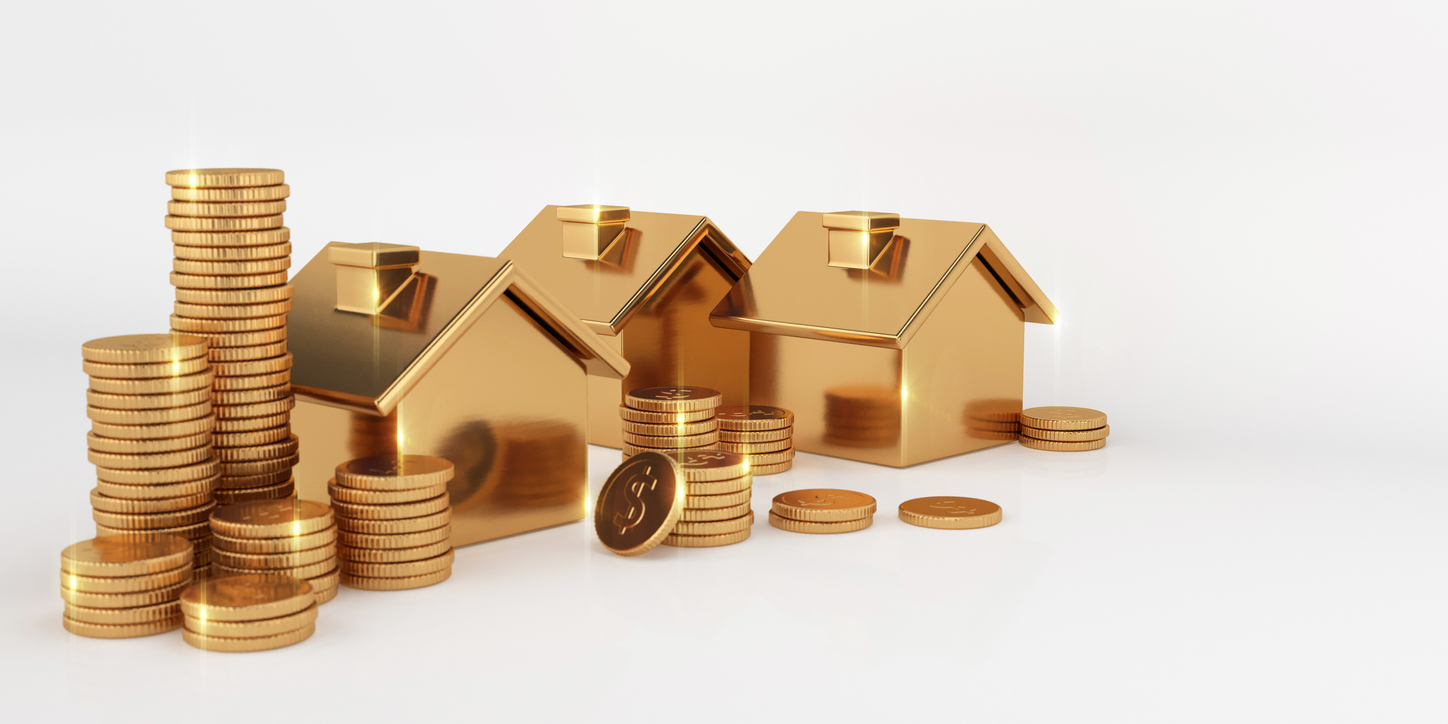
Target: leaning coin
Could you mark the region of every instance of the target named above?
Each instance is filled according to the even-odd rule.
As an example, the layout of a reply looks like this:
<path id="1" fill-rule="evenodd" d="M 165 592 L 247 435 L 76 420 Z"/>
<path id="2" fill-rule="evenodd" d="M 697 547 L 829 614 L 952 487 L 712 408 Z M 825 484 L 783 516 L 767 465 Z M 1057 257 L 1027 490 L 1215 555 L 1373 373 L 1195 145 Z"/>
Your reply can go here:
<path id="1" fill-rule="evenodd" d="M 651 550 L 670 534 L 684 507 L 685 491 L 682 484 L 684 477 L 679 464 L 674 458 L 657 453 L 645 452 L 629 458 L 611 473 L 600 492 L 595 508 L 594 523 L 595 531 L 603 545 L 611 551 L 624 556 L 636 556 Z"/>

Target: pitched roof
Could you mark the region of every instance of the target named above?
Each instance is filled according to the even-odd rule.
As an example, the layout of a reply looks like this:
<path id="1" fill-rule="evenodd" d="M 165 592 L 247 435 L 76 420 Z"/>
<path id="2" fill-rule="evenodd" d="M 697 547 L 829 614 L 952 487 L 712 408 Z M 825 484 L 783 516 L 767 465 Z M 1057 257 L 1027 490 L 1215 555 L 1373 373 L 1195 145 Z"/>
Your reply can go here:
<path id="1" fill-rule="evenodd" d="M 500 254 L 498 258 L 514 260 L 538 279 L 543 281 L 558 299 L 577 314 L 593 330 L 608 337 L 620 333 L 634 313 L 660 289 L 689 253 L 698 248 L 710 256 L 735 282 L 750 268 L 750 262 L 706 216 L 630 211 L 627 237 L 612 245 L 603 259 L 596 261 L 565 257 L 562 253 L 563 221 L 557 220 L 557 206 L 546 206 Z"/>
<path id="2" fill-rule="evenodd" d="M 902 218 L 894 239 L 868 271 L 828 266 L 828 231 L 822 224 L 824 213 L 798 212 L 756 260 L 748 273 L 711 312 L 711 323 L 719 327 L 903 349 L 939 301 L 974 258 L 980 258 L 1022 310 L 1026 321 L 1053 325 L 1058 311 L 987 225 L 982 224 Z"/>
<path id="3" fill-rule="evenodd" d="M 626 376 L 630 364 L 586 327 L 573 313 L 512 262 L 493 258 L 422 251 L 413 290 L 391 302 L 382 314 L 372 316 L 336 310 L 336 275 L 325 248 L 293 278 L 294 296 L 288 323 L 288 343 L 295 360 L 291 375 L 293 390 L 324 401 L 388 414 L 494 302 L 505 296 L 528 312 L 565 351 L 577 358 L 590 374 L 618 378 Z"/>

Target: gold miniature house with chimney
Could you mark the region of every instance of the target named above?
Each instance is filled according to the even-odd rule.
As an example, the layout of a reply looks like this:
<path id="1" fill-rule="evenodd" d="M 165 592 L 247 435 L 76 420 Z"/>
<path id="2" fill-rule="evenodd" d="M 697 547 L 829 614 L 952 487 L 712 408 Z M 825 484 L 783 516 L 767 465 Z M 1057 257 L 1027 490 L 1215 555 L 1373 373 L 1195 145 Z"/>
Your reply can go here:
<path id="1" fill-rule="evenodd" d="M 622 382 L 601 376 L 591 377 L 589 442 L 617 448 L 622 446 L 621 427 L 617 411 L 626 391 L 651 386 L 698 385 L 720 390 L 725 405 L 749 404 L 749 334 L 710 325 L 709 311 L 747 271 L 750 261 L 704 216 L 629 211 L 626 206 L 546 206 L 499 256 L 519 263 L 628 361 L 632 369 Z"/>
<path id="2" fill-rule="evenodd" d="M 596 374 L 616 381 L 628 373 L 628 363 L 566 308 L 511 262 L 483 257 L 422 251 L 409 245 L 332 243 L 295 276 L 288 336 L 294 363 L 290 378 L 298 400 L 290 421 L 304 448 L 301 463 L 294 469 L 298 494 L 307 499 L 328 500 L 327 483 L 337 464 L 356 457 L 393 453 L 436 455 L 452 461 L 457 469 L 450 485 L 453 545 L 463 545 L 582 519 L 586 513 L 588 380 Z"/>
<path id="3" fill-rule="evenodd" d="M 795 412 L 794 443 L 797 450 L 901 467 L 1014 441 L 1022 398 L 1025 322 L 1053 324 L 1058 312 L 988 226 L 984 224 L 910 219 L 893 214 L 857 212 L 797 213 L 714 310 L 710 319 L 718 327 L 751 332 L 750 402 L 787 408 Z"/>

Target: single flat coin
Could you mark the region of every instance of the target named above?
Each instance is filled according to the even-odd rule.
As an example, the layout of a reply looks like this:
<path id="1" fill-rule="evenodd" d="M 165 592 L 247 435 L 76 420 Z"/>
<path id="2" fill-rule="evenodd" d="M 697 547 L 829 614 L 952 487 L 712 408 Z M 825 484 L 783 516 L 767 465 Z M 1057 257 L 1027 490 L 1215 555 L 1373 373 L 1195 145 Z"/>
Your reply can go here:
<path id="1" fill-rule="evenodd" d="M 216 448 L 216 458 L 223 463 L 262 460 L 273 460 L 292 456 L 298 452 L 299 440 L 295 434 L 289 434 L 287 438 L 281 441 L 244 447 Z"/>
<path id="2" fill-rule="evenodd" d="M 291 369 L 294 357 L 288 353 L 273 358 L 233 362 L 216 363 L 214 367 L 218 375 L 227 377 L 268 375 Z"/>
<path id="3" fill-rule="evenodd" d="M 752 527 L 754 520 L 754 516 L 751 510 L 746 515 L 730 519 L 707 521 L 679 521 L 672 532 L 673 535 L 719 535 L 736 532 Z"/>
<path id="4" fill-rule="evenodd" d="M 178 315 L 206 319 L 237 319 L 269 317 L 287 313 L 292 309 L 291 300 L 286 301 L 246 305 L 195 304 L 177 301 L 173 303 L 173 313 Z"/>
<path id="5" fill-rule="evenodd" d="M 114 528 L 126 530 L 151 530 L 193 525 L 205 521 L 216 506 L 216 502 L 211 500 L 193 508 L 172 511 L 149 513 L 116 513 L 93 509 L 92 515 L 95 522 Z"/>
<path id="6" fill-rule="evenodd" d="M 280 228 L 284 222 L 282 214 L 268 216 L 221 218 L 205 218 L 168 215 L 164 218 L 165 227 L 172 230 L 198 232 L 229 232 L 263 230 Z"/>
<path id="7" fill-rule="evenodd" d="M 315 631 L 315 624 L 311 623 L 301 628 L 281 634 L 254 638 L 224 638 L 199 634 L 183 627 L 182 632 L 184 641 L 195 648 L 217 652 L 251 652 L 276 649 L 297 644 L 311 637 Z"/>
<path id="8" fill-rule="evenodd" d="M 286 301 L 292 298 L 294 288 L 289 284 L 255 289 L 200 289 L 176 288 L 175 293 L 176 301 L 192 304 L 231 305 L 254 305 Z"/>
<path id="9" fill-rule="evenodd" d="M 209 246 L 187 246 L 177 245 L 173 246 L 174 259 L 209 262 L 230 261 L 247 261 L 285 258 L 291 255 L 291 242 L 258 246 L 215 247 Z"/>
<path id="10" fill-rule="evenodd" d="M 692 482 L 703 482 L 729 480 L 742 477 L 749 473 L 750 468 L 746 456 L 735 453 L 715 450 L 688 450 L 668 453 L 670 457 L 676 461 L 683 473 L 683 479 Z"/>
<path id="11" fill-rule="evenodd" d="M 637 409 L 658 412 L 692 412 L 717 408 L 722 400 L 722 395 L 718 391 L 709 388 L 693 386 L 677 386 L 675 387 L 653 387 L 637 389 L 627 394 L 625 400 L 628 406 Z"/>
<path id="12" fill-rule="evenodd" d="M 174 408 L 199 404 L 212 400 L 212 390 L 205 388 L 179 392 L 142 395 L 125 395 L 99 392 L 87 389 L 87 402 L 89 406 L 106 409 L 133 410 Z"/>
<path id="13" fill-rule="evenodd" d="M 284 424 L 277 427 L 247 432 L 229 433 L 213 433 L 213 443 L 217 449 L 237 448 L 274 443 L 287 439 L 291 434 L 289 424 Z M 248 487 L 243 485 L 235 487 Z"/>
<path id="14" fill-rule="evenodd" d="M 337 558 L 342 561 L 354 561 L 362 563 L 398 563 L 427 560 L 443 555 L 452 550 L 450 540 L 442 540 L 430 544 L 409 548 L 372 549 L 337 546 Z M 362 572 L 349 569 L 349 572 L 358 573 Z"/>
<path id="15" fill-rule="evenodd" d="M 232 376 L 215 380 L 214 392 L 226 392 L 270 388 L 290 384 L 290 373 L 289 368 L 275 372 L 245 376 Z"/>
<path id="16" fill-rule="evenodd" d="M 93 451 L 114 454 L 145 455 L 167 453 L 213 445 L 212 433 L 206 432 L 179 437 L 148 440 L 134 440 L 104 437 L 88 431 L 87 436 L 87 447 Z"/>
<path id="17" fill-rule="evenodd" d="M 157 605 L 176 600 L 184 587 L 191 585 L 189 580 L 158 589 L 127 593 L 91 593 L 73 590 L 63 586 L 60 588 L 62 600 L 74 606 L 89 608 L 114 609 L 134 608 Z"/>
<path id="18" fill-rule="evenodd" d="M 219 638 L 255 638 L 278 635 L 298 630 L 315 623 L 319 607 L 315 604 L 299 612 L 275 618 L 250 621 L 221 621 L 192 617 L 185 617 L 185 629 L 194 633 Z"/>
<path id="19" fill-rule="evenodd" d="M 747 492 L 752 489 L 752 475 L 747 474 L 739 478 L 717 481 L 695 482 L 690 481 L 686 483 L 689 500 L 703 496 L 718 496 L 732 493 Z"/>
<path id="20" fill-rule="evenodd" d="M 219 489 L 215 491 L 215 499 L 219 505 L 231 505 L 248 502 L 268 500 L 278 500 L 292 497 L 295 493 L 295 486 L 293 481 L 289 480 L 275 485 L 241 489 Z"/>
<path id="21" fill-rule="evenodd" d="M 792 466 L 792 461 L 787 461 L 782 463 L 767 465 L 757 465 L 751 467 L 751 474 L 757 476 L 769 475 L 781 473 L 789 470 Z"/>
<path id="22" fill-rule="evenodd" d="M 171 230 L 171 241 L 177 246 L 202 247 L 244 247 L 273 245 L 290 241 L 290 229 L 284 226 L 276 229 L 236 232 L 192 232 L 175 230 Z"/>
<path id="23" fill-rule="evenodd" d="M 779 441 L 788 441 L 792 439 L 793 426 L 783 428 L 755 431 L 740 431 L 721 429 L 719 433 L 719 442 L 738 443 L 763 443 Z"/>
<path id="24" fill-rule="evenodd" d="M 109 337 L 88 341 L 82 345 L 83 358 L 88 361 L 113 364 L 166 363 L 205 356 L 207 346 L 207 340 L 184 334 L 140 334 Z"/>
<path id="25" fill-rule="evenodd" d="M 686 547 L 697 548 L 726 546 L 742 542 L 750 537 L 751 529 L 746 527 L 745 529 L 731 533 L 715 535 L 671 535 L 665 538 L 663 545 L 678 547 Z"/>
<path id="26" fill-rule="evenodd" d="M 231 188 L 272 186 L 283 184 L 285 180 L 283 171 L 276 169 L 252 168 L 207 168 L 203 169 L 185 169 L 169 171 L 164 175 L 167 186 L 193 189 L 214 188 Z"/>
<path id="27" fill-rule="evenodd" d="M 182 619 L 179 614 L 160 621 L 128 624 L 98 624 L 79 621 L 63 615 L 63 627 L 72 634 L 90 638 L 116 639 L 146 637 L 175 630 L 182 627 Z"/>
<path id="28" fill-rule="evenodd" d="M 343 531 L 338 533 L 339 551 L 342 545 L 356 549 L 387 549 L 412 548 L 450 541 L 451 525 L 445 525 L 439 528 L 410 533 L 390 535 L 371 535 Z"/>
<path id="29" fill-rule="evenodd" d="M 444 458 L 422 455 L 382 455 L 351 460 L 337 466 L 335 473 L 336 485 L 367 490 L 401 490 L 430 487 L 448 482 L 454 475 L 454 465 Z"/>
<path id="30" fill-rule="evenodd" d="M 633 445 L 655 449 L 683 449 L 699 447 L 718 443 L 718 434 L 715 430 L 705 433 L 692 435 L 674 436 L 652 436 L 640 435 L 624 432 L 623 437 L 624 442 Z"/>
<path id="31" fill-rule="evenodd" d="M 373 563 L 343 559 L 339 560 L 339 567 L 343 573 L 352 576 L 360 576 L 372 578 L 400 578 L 427 575 L 427 574 L 450 569 L 454 560 L 453 550 L 449 546 L 445 553 L 423 560 L 389 563 Z"/>
<path id="32" fill-rule="evenodd" d="M 452 511 L 448 508 L 442 512 L 417 518 L 394 520 L 355 520 L 337 516 L 337 526 L 340 532 L 370 535 L 398 535 L 431 530 L 450 524 Z"/>
<path id="33" fill-rule="evenodd" d="M 96 466 L 97 480 L 121 484 L 139 485 L 154 484 L 168 484 L 198 480 L 211 477 L 218 472 L 218 464 L 213 460 L 209 459 L 204 462 L 191 465 L 170 468 L 143 470 L 114 469 Z"/>
<path id="34" fill-rule="evenodd" d="M 638 410 L 621 404 L 619 408 L 620 416 L 623 421 L 646 424 L 665 424 L 672 425 L 696 423 L 712 420 L 714 414 L 713 409 L 705 409 L 689 412 L 657 412 L 645 410 Z"/>
<path id="35" fill-rule="evenodd" d="M 249 275 L 206 275 L 184 274 L 172 271 L 170 275 L 170 282 L 175 287 L 189 289 L 246 289 L 272 287 L 285 284 L 289 279 L 286 271 Z"/>
<path id="36" fill-rule="evenodd" d="M 253 217 L 279 215 L 286 211 L 286 201 L 281 199 L 260 201 L 216 202 L 183 201 L 174 199 L 167 202 L 167 213 L 176 216 L 211 218 L 238 217 Z"/>
<path id="37" fill-rule="evenodd" d="M 791 438 L 768 442 L 726 442 L 722 441 L 717 444 L 717 449 L 730 452 L 751 455 L 779 452 L 793 448 Z"/>
<path id="38" fill-rule="evenodd" d="M 1045 430 L 1087 430 L 1105 427 L 1107 423 L 1106 413 L 1087 408 L 1058 406 L 1028 408 L 1020 413 L 1020 421 L 1022 425 Z"/>
<path id="39" fill-rule="evenodd" d="M 270 259 L 213 261 L 201 260 L 173 259 L 173 272 L 188 275 L 211 276 L 252 276 L 261 274 L 284 273 L 291 267 L 290 256 Z"/>
<path id="40" fill-rule="evenodd" d="M 750 503 L 746 497 L 745 502 L 727 507 L 699 509 L 686 507 L 682 512 L 680 518 L 680 523 L 687 522 L 714 521 L 728 520 L 751 515 Z"/>
<path id="41" fill-rule="evenodd" d="M 247 432 L 266 429 L 271 429 L 289 423 L 290 411 L 275 415 L 252 418 L 228 419 L 215 419 L 215 432 L 220 433 L 230 433 Z"/>
<path id="42" fill-rule="evenodd" d="M 681 437 L 716 432 L 717 425 L 712 419 L 699 422 L 671 424 L 654 424 L 633 422 L 626 420 L 622 420 L 622 431 L 628 435 L 655 437 Z"/>
<path id="43" fill-rule="evenodd" d="M 194 543 L 203 538 L 209 538 L 209 532 L 206 521 L 196 524 L 167 528 L 152 529 L 141 531 L 117 528 L 98 523 L 94 523 L 98 536 L 104 536 L 137 533 L 148 533 L 176 535 Z"/>
<path id="44" fill-rule="evenodd" d="M 725 406 L 715 409 L 715 417 L 718 421 L 721 430 L 744 431 L 762 431 L 788 428 L 793 425 L 794 417 L 792 412 L 783 408 L 761 405 L 751 405 L 747 406 Z"/>
<path id="45" fill-rule="evenodd" d="M 90 492 L 90 500 L 94 510 L 113 513 L 128 514 L 161 513 L 195 508 L 208 502 L 213 498 L 209 491 L 182 497 L 139 500 L 113 497 L 102 494 L 97 487 Z"/>
<path id="46" fill-rule="evenodd" d="M 133 485 L 109 483 L 104 481 L 98 481 L 95 489 L 99 494 L 112 498 L 118 498 L 135 501 L 143 501 L 180 498 L 197 495 L 210 496 L 217 486 L 218 478 L 213 477 L 205 479 L 172 484 L 150 485 Z"/>
<path id="47" fill-rule="evenodd" d="M 193 567 L 188 563 L 172 570 L 137 576 L 114 577 L 108 576 L 87 576 L 61 571 L 61 583 L 63 588 L 82 593 L 103 594 L 129 594 L 169 588 L 189 583 L 193 576 Z"/>
<path id="48" fill-rule="evenodd" d="M 180 201 L 211 202 L 238 202 L 267 201 L 286 198 L 289 196 L 289 187 L 286 183 L 274 185 L 241 187 L 237 188 L 192 188 L 188 186 L 172 186 L 171 191 L 172 199 Z"/>
<path id="49" fill-rule="evenodd" d="M 225 406 L 244 405 L 275 401 L 293 397 L 290 382 L 272 387 L 244 390 L 225 390 L 212 392 L 212 401 L 214 406 Z"/>
<path id="50" fill-rule="evenodd" d="M 205 371 L 209 367 L 209 363 L 204 355 L 199 357 L 168 362 L 115 364 L 95 362 L 88 360 L 83 361 L 83 371 L 94 378 L 111 379 L 152 379 L 190 375 Z M 97 389 L 96 385 L 92 384 L 91 389 Z"/>
<path id="51" fill-rule="evenodd" d="M 403 503 L 369 505 L 343 502 L 339 500 L 333 500 L 332 505 L 338 514 L 351 520 L 391 520 L 415 518 L 435 514 L 448 508 L 450 504 L 449 496 L 445 493 L 436 497 L 419 501 Z"/>
<path id="52" fill-rule="evenodd" d="M 211 526 L 213 533 L 234 538 L 278 538 L 308 534 L 325 529 L 333 525 L 334 519 L 332 508 L 326 504 L 311 500 L 289 499 L 287 500 L 259 501 L 221 507 L 211 516 Z"/>
<path id="53" fill-rule="evenodd" d="M 656 452 L 666 454 L 690 450 L 713 450 L 713 445 L 704 445 L 693 448 L 661 447 L 656 448 L 633 444 L 625 441 L 622 444 L 621 452 L 625 458 L 645 452 Z"/>
<path id="54" fill-rule="evenodd" d="M 742 506 L 747 506 L 751 499 L 751 486 L 746 486 L 732 492 L 713 494 L 691 494 L 686 498 L 685 505 L 686 510 L 709 510 Z"/>
<path id="55" fill-rule="evenodd" d="M 999 523 L 1002 518 L 1002 510 L 999 505 L 988 501 L 972 498 L 948 496 L 934 496 L 911 499 L 899 505 L 899 517 L 904 522 L 921 527 L 941 529 L 971 529 L 991 526 Z"/>
<path id="56" fill-rule="evenodd" d="M 117 425 L 155 425 L 192 420 L 212 414 L 212 405 L 209 399 L 200 403 L 182 407 L 151 409 L 113 409 L 88 406 L 86 411 L 87 417 L 93 421 Z"/>
<path id="57" fill-rule="evenodd" d="M 216 426 L 216 421 L 212 414 L 192 420 L 154 425 L 134 425 L 114 424 L 97 421 L 92 421 L 91 430 L 96 436 L 114 439 L 123 439 L 140 441 L 170 439 L 210 433 Z"/>
<path id="58" fill-rule="evenodd" d="M 795 457 L 796 450 L 791 446 L 775 452 L 749 453 L 744 455 L 748 460 L 751 467 L 772 465 L 790 461 Z"/>
<path id="59" fill-rule="evenodd" d="M 261 475 L 272 473 L 279 473 L 290 469 L 299 463 L 299 454 L 294 453 L 289 456 L 267 460 L 244 461 L 234 462 L 222 462 L 218 464 L 219 472 L 226 477 L 235 477 Z"/>
<path id="60" fill-rule="evenodd" d="M 326 545 L 302 551 L 265 554 L 253 554 L 233 552 L 214 545 L 212 553 L 212 561 L 233 568 L 261 571 L 312 566 L 337 556 L 337 548 L 333 545 Z"/>
<path id="61" fill-rule="evenodd" d="M 343 571 L 340 578 L 340 584 L 354 589 L 384 591 L 416 589 L 441 583 L 449 578 L 452 571 L 450 567 L 443 570 L 428 574 L 401 578 L 374 578 L 351 575 Z"/>
<path id="62" fill-rule="evenodd" d="M 213 448 L 209 443 L 192 449 L 167 452 L 141 454 L 127 453 L 110 453 L 93 450 L 88 450 L 88 458 L 91 463 L 101 467 L 116 469 L 134 469 L 161 468 L 193 465 L 207 461 L 213 456 Z"/>
<path id="63" fill-rule="evenodd" d="M 1102 440 L 1109 436 L 1110 427 L 1108 426 L 1092 430 L 1075 430 L 1071 431 L 1053 430 L 1045 430 L 1022 426 L 1019 435 L 1043 441 L 1062 442 L 1086 442 Z"/>
<path id="64" fill-rule="evenodd" d="M 117 609 L 89 608 L 65 604 L 65 616 L 79 622 L 107 625 L 126 625 L 161 621 L 181 616 L 180 604 L 179 600 L 172 600 L 163 603 L 150 606 Z"/>
<path id="65" fill-rule="evenodd" d="M 331 547 L 338 539 L 338 529 L 335 525 L 312 533 L 276 538 L 242 538 L 213 534 L 213 548 L 218 551 L 223 550 L 239 553 L 254 554 L 272 554 L 289 553 Z"/>
<path id="66" fill-rule="evenodd" d="M 289 468 L 278 472 L 246 476 L 220 476 L 218 483 L 218 489 L 241 490 L 276 485 L 293 481 L 293 474 Z"/>
<path id="67" fill-rule="evenodd" d="M 182 611 L 186 616 L 221 621 L 250 621 L 287 616 L 304 610 L 314 603 L 313 589 L 307 581 L 287 575 L 272 573 L 241 573 L 232 575 L 216 577 L 192 585 L 182 592 L 180 599 Z"/>
<path id="68" fill-rule="evenodd" d="M 301 580 L 307 580 L 324 575 L 338 568 L 338 560 L 334 555 L 316 563 L 300 566 L 268 569 L 264 572 L 289 576 Z M 244 574 L 261 572 L 254 569 L 250 569 L 235 567 L 216 561 L 211 564 L 220 574 Z"/>
<path id="69" fill-rule="evenodd" d="M 774 527 L 791 532 L 814 534 L 831 534 L 853 532 L 869 527 L 873 521 L 873 516 L 866 517 L 861 519 L 836 522 L 814 522 L 794 520 L 782 517 L 771 511 L 769 515 L 769 522 Z"/>
<path id="70" fill-rule="evenodd" d="M 1062 452 L 1071 452 L 1097 450 L 1103 448 L 1106 443 L 1106 439 L 1080 442 L 1058 442 L 1039 440 L 1021 435 L 1017 440 L 1022 446 L 1039 450 Z"/>
<path id="71" fill-rule="evenodd" d="M 284 328 L 287 321 L 286 315 L 280 315 L 250 319 L 196 319 L 172 314 L 169 319 L 173 329 L 199 336 L 211 334 L 232 334 L 263 331 L 273 329 Z"/>
<path id="72" fill-rule="evenodd" d="M 679 463 L 671 457 L 656 453 L 641 453 L 626 460 L 610 474 L 598 497 L 594 514 L 595 531 L 603 545 L 616 554 L 627 556 L 640 555 L 657 546 L 671 532 L 683 509 L 685 493 L 680 484 L 684 479 Z"/>
<path id="73" fill-rule="evenodd" d="M 876 512 L 877 504 L 873 497 L 856 491 L 833 489 L 802 489 L 779 494 L 772 499 L 772 510 L 778 515 L 793 520 L 815 522 L 833 522 L 857 520 L 871 516 Z"/>
<path id="74" fill-rule="evenodd" d="M 340 586 L 334 585 L 332 587 L 320 590 L 316 592 L 316 601 L 319 605 L 324 604 L 336 597 Z"/>
<path id="75" fill-rule="evenodd" d="M 134 395 L 167 394 L 202 389 L 210 389 L 214 381 L 214 373 L 209 369 L 195 374 L 148 379 L 108 379 L 91 377 L 89 385 L 90 389 L 99 393 Z"/>
<path id="76" fill-rule="evenodd" d="M 446 482 L 426 487 L 401 490 L 371 490 L 338 486 L 334 480 L 328 480 L 328 492 L 334 503 L 345 503 L 363 505 L 385 505 L 417 502 L 445 495 L 447 491 Z"/>

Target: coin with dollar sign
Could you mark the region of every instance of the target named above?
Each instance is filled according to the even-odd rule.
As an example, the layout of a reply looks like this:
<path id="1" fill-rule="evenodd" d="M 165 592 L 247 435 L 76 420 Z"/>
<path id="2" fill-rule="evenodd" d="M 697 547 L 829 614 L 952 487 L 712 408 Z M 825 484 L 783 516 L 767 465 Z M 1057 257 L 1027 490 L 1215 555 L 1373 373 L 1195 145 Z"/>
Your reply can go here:
<path id="1" fill-rule="evenodd" d="M 630 457 L 614 470 L 605 483 L 595 504 L 594 519 L 596 532 L 602 544 L 617 555 L 638 556 L 656 547 L 671 533 L 684 508 L 686 494 L 683 475 L 676 461 L 661 454 L 645 452 Z"/>

